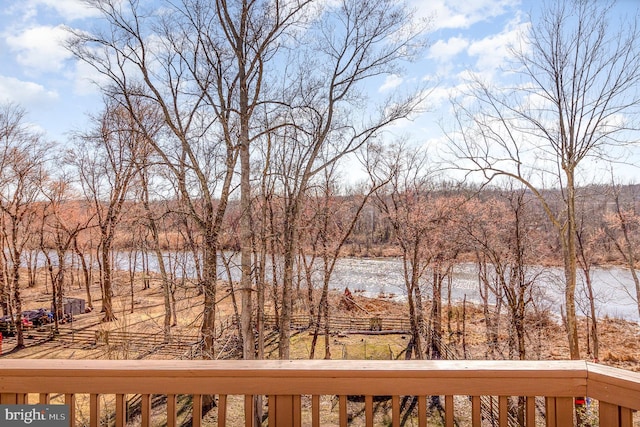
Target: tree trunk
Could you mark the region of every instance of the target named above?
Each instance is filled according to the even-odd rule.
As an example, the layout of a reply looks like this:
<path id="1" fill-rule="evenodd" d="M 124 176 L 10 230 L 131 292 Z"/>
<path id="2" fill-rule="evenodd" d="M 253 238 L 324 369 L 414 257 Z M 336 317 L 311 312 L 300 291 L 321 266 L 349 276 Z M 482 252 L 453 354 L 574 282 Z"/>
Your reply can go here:
<path id="1" fill-rule="evenodd" d="M 322 305 L 322 311 L 324 319 L 324 334 L 325 354 L 324 359 L 329 360 L 332 358 L 330 346 L 330 330 L 329 305 L 328 298 L 325 299 Z M 327 290 L 328 288 L 328 281 L 327 283 Z"/>
<path id="2" fill-rule="evenodd" d="M 91 280 L 90 273 L 84 256 L 80 250 L 77 242 L 77 238 L 74 238 L 73 242 L 74 246 L 74 250 L 78 256 L 81 263 L 84 281 L 86 291 L 87 305 L 89 309 L 93 310 L 93 304 L 90 290 Z"/>
<path id="3" fill-rule="evenodd" d="M 8 301 L 9 299 L 7 295 L 8 293 L 8 289 L 7 276 L 5 273 L 6 265 L 4 257 L 4 254 L 0 254 L 0 313 L 3 317 L 9 314 Z M 0 247 L 4 247 L 4 245 L 0 245 Z"/>
<path id="4" fill-rule="evenodd" d="M 251 198 L 249 136 L 248 123 L 248 117 L 242 117 L 240 151 L 241 173 L 241 199 L 240 203 L 241 215 L 240 221 L 241 247 L 241 323 L 243 334 L 243 358 L 250 359 L 255 359 L 255 349 L 252 317 L 253 317 L 251 266 L 252 262 L 251 245 L 252 236 L 251 223 Z M 241 93 L 241 110 L 247 111 L 247 100 L 246 87 Z M 242 84 L 247 84 L 243 80 Z"/>
<path id="5" fill-rule="evenodd" d="M 214 359 L 215 351 L 215 322 L 216 300 L 217 257 L 217 248 L 215 240 L 211 236 L 207 236 L 204 250 L 203 265 L 204 263 L 203 280 L 204 303 L 203 314 L 203 320 L 201 328 L 201 332 L 203 339 L 203 359 Z"/>
<path id="6" fill-rule="evenodd" d="M 432 302 L 431 317 L 430 321 L 431 325 L 431 333 L 432 337 L 431 342 L 431 359 L 442 359 L 442 350 L 441 346 L 442 342 L 442 277 L 439 271 L 439 266 L 435 265 L 433 268 L 433 287 Z"/>
<path id="7" fill-rule="evenodd" d="M 313 324 L 313 334 L 310 352 L 310 359 L 315 359 L 315 349 L 323 315 L 325 316 L 325 325 L 328 324 L 328 297 L 329 285 L 328 280 L 323 280 L 323 285 L 316 315 L 312 322 Z M 325 342 L 325 359 L 331 359 L 328 337 Z M 328 329 L 328 325 L 325 330 Z"/>
<path id="8" fill-rule="evenodd" d="M 143 290 L 148 290 L 150 287 L 150 279 L 149 258 L 149 254 L 148 250 L 146 243 L 142 250 L 141 263 L 142 261 L 142 272 L 143 286 Z"/>
<path id="9" fill-rule="evenodd" d="M 571 360 L 579 360 L 580 358 L 575 301 L 575 293 L 577 277 L 576 233 L 575 194 L 575 189 L 573 169 L 566 170 L 567 180 L 567 222 L 564 240 L 565 240 L 564 249 L 565 294 L 566 304 L 566 327 Z"/>
<path id="10" fill-rule="evenodd" d="M 59 316 L 58 319 L 64 319 L 64 289 L 65 276 L 64 272 L 66 268 L 64 256 L 64 252 L 58 249 L 58 271 L 56 275 L 55 282 L 52 275 L 52 288 L 57 290 L 57 298 L 55 302 L 55 307 L 56 315 Z"/>
<path id="11" fill-rule="evenodd" d="M 17 343 L 16 348 L 24 348 L 24 337 L 22 319 L 21 312 L 22 314 L 22 305 L 19 280 L 20 276 L 19 270 L 20 266 L 20 252 L 14 250 L 14 262 L 12 274 L 13 279 L 14 301 L 16 312 L 14 316 L 16 319 L 16 325 Z M 13 243 L 17 245 L 17 242 Z"/>
<path id="12" fill-rule="evenodd" d="M 267 244 L 266 231 L 266 204 L 262 202 L 261 215 L 261 224 L 259 238 L 254 232 L 252 235 L 252 246 L 253 256 L 256 264 L 255 269 L 256 307 L 256 330 L 257 334 L 256 351 L 256 357 L 260 360 L 264 359 L 265 348 L 264 323 L 265 298 L 264 294 L 265 290 L 266 270 L 266 248 Z M 265 193 L 264 186 L 264 176 L 263 181 L 262 193 L 263 197 Z"/>
<path id="13" fill-rule="evenodd" d="M 113 293 L 112 286 L 112 270 L 110 254 L 111 256 L 111 242 L 109 237 L 104 238 L 101 247 L 102 269 L 102 310 L 104 314 L 101 322 L 108 322 L 117 320 L 112 303 L 112 297 Z"/>
<path id="14" fill-rule="evenodd" d="M 36 277 L 37 265 L 36 267 L 37 259 L 37 254 L 36 257 L 31 249 L 27 253 L 27 272 L 28 282 L 27 287 L 32 288 L 36 286 Z"/>
<path id="15" fill-rule="evenodd" d="M 592 281 L 589 269 L 585 269 L 583 270 L 585 277 L 585 282 L 587 289 L 589 299 L 589 303 L 590 311 L 592 322 L 590 329 L 588 332 L 591 336 L 592 344 L 593 349 L 592 356 L 595 361 L 599 361 L 599 347 L 598 320 L 595 305 L 595 297 L 593 291 Z"/>
<path id="16" fill-rule="evenodd" d="M 134 249 L 129 251 L 129 271 L 130 297 L 130 313 L 134 313 L 135 300 L 134 289 L 134 285 L 136 269 L 137 259 L 137 250 Z"/>
<path id="17" fill-rule="evenodd" d="M 173 282 L 169 282 L 170 296 L 170 300 L 171 316 L 172 320 L 171 322 L 171 326 L 177 326 L 178 324 L 177 305 L 175 294 L 176 290 L 176 286 L 175 281 L 171 281 Z"/>
<path id="18" fill-rule="evenodd" d="M 148 223 L 148 227 L 151 233 L 153 248 L 157 261 L 162 283 L 164 306 L 163 334 L 165 343 L 169 342 L 171 334 L 171 319 L 172 313 L 171 309 L 170 288 L 170 283 L 160 245 L 158 228 L 154 217 L 151 211 L 148 199 L 148 193 L 145 179 L 144 186 L 143 207 L 144 207 Z M 145 289 L 149 287 L 149 276 L 145 269 Z M 147 258 L 146 251 L 142 259 Z M 145 264 L 148 266 L 148 259 Z"/>
<path id="19" fill-rule="evenodd" d="M 228 279 L 228 289 L 230 297 L 232 302 L 234 317 L 234 322 L 237 327 L 238 331 L 238 337 L 242 343 L 244 339 L 244 335 L 242 327 L 240 311 L 237 302 L 236 291 L 232 277 L 231 266 L 232 259 L 235 254 L 234 252 L 229 258 L 225 257 L 222 253 L 222 261 L 226 271 L 226 275 Z"/>
<path id="20" fill-rule="evenodd" d="M 462 316 L 462 341 L 463 359 L 467 359 L 467 353 L 466 332 L 466 305 L 467 297 L 465 292 L 463 299 Z"/>
<path id="21" fill-rule="evenodd" d="M 272 276 L 271 297 L 273 306 L 274 316 L 274 321 L 276 325 L 280 326 L 280 300 L 278 294 L 278 279 L 277 262 L 276 245 L 274 239 L 271 239 L 271 256 Z"/>
<path id="22" fill-rule="evenodd" d="M 288 207 L 285 222 L 283 261 L 284 265 L 282 288 L 282 301 L 280 317 L 279 346 L 279 358 L 285 360 L 290 358 L 290 341 L 291 327 L 292 305 L 293 267 L 294 267 L 296 248 L 295 230 L 297 221 L 296 207 Z M 295 201 L 290 203 L 296 203 Z"/>

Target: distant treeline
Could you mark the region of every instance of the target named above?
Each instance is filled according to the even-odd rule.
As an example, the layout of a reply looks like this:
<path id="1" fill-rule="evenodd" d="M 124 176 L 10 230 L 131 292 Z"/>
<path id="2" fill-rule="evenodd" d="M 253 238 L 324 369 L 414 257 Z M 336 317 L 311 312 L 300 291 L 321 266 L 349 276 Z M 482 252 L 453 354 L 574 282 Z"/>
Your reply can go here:
<path id="1" fill-rule="evenodd" d="M 541 206 L 528 191 L 490 188 L 449 188 L 445 190 L 436 189 L 425 195 L 427 199 L 412 207 L 416 215 L 421 214 L 427 217 L 439 204 L 456 201 L 460 207 L 446 224 L 447 230 L 439 230 L 451 237 L 459 237 L 457 256 L 468 260 L 476 250 L 462 230 L 451 230 L 472 226 L 474 218 L 491 214 L 496 204 L 509 204 L 516 193 L 523 192 L 523 210 L 526 214 L 525 226 L 533 238 L 539 264 L 559 265 L 563 260 L 556 232 L 550 226 Z M 640 242 L 638 210 L 640 206 L 640 185 L 611 186 L 601 185 L 579 188 L 577 201 L 581 238 L 589 234 L 590 238 L 585 244 L 592 255 L 595 265 L 615 264 L 622 265 L 627 262 L 627 255 L 616 246 L 622 237 L 622 220 L 633 241 Z M 384 211 L 376 201 L 369 200 L 362 209 L 341 253 L 342 256 L 384 257 L 400 255 L 395 230 Z M 174 251 L 201 250 L 204 240 L 190 218 L 184 215 L 178 200 L 148 202 L 150 209 L 158 219 L 157 224 L 161 249 Z M 124 202 L 123 215 L 113 236 L 113 250 L 144 251 L 152 247 L 144 210 L 140 202 L 128 200 Z M 57 217 L 63 217 L 67 226 L 82 224 L 82 230 L 73 238 L 84 251 L 95 251 L 100 245 L 98 215 L 89 201 L 70 200 L 58 205 Z M 39 215 L 29 225 L 30 238 L 25 242 L 25 250 L 56 250 L 56 225 L 46 223 L 54 219 L 47 211 L 47 202 L 33 202 L 31 209 Z M 363 194 L 330 195 L 328 202 L 331 206 L 331 220 L 337 227 L 347 222 L 362 200 Z M 238 251 L 240 238 L 237 228 L 239 205 L 230 201 L 224 223 L 220 249 L 226 251 Z M 312 210 L 321 201 L 307 197 L 303 229 L 309 230 L 318 219 L 320 213 Z M 270 201 L 274 218 L 267 218 L 271 224 L 278 223 L 279 197 L 275 194 Z M 557 209 L 563 209 L 561 190 L 549 190 L 550 199 L 557 197 Z M 314 252 L 314 241 L 302 238 L 304 252 Z M 501 221 L 508 221 L 507 217 L 497 216 L 493 218 L 498 228 Z M 256 217 L 255 222 L 263 220 Z"/>

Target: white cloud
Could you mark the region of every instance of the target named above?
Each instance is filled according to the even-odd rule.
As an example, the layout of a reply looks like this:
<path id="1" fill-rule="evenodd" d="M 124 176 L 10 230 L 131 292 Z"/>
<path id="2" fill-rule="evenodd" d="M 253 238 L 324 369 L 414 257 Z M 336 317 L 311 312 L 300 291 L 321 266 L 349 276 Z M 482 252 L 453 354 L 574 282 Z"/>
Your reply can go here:
<path id="1" fill-rule="evenodd" d="M 17 52 L 17 62 L 33 71 L 40 72 L 56 72 L 62 69 L 65 60 L 71 57 L 71 53 L 64 48 L 63 43 L 69 35 L 61 24 L 55 27 L 49 26 L 39 26 L 33 27 L 23 30 L 20 34 L 6 36 L 6 43 L 12 51 Z"/>
<path id="2" fill-rule="evenodd" d="M 475 23 L 488 20 L 494 17 L 499 16 L 505 13 L 510 9 L 520 4 L 520 0 L 482 0 L 464 1 L 434 0 L 427 2 L 423 0 L 412 0 L 413 5 L 422 17 L 432 18 L 432 29 L 436 30 L 448 28 L 468 28 Z"/>
<path id="3" fill-rule="evenodd" d="M 428 58 L 443 62 L 450 60 L 454 56 L 461 52 L 469 46 L 469 42 L 467 39 L 459 37 L 450 37 L 447 41 L 439 40 L 433 44 L 429 50 Z"/>
<path id="4" fill-rule="evenodd" d="M 81 0 L 30 0 L 30 3 L 35 6 L 44 6 L 54 10 L 61 16 L 68 20 L 85 19 L 83 18 L 95 17 L 99 15 L 97 10 L 88 6 L 86 3 Z"/>
<path id="5" fill-rule="evenodd" d="M 397 75 L 390 75 L 386 77 L 385 81 L 379 89 L 378 92 L 383 92 L 388 91 L 395 88 L 399 86 L 403 83 L 403 78 Z"/>
<path id="6" fill-rule="evenodd" d="M 56 92 L 47 90 L 42 85 L 32 82 L 23 81 L 15 78 L 0 75 L 0 102 L 13 102 L 18 103 L 26 107 L 30 104 L 38 104 L 47 103 L 58 99 L 58 95 Z"/>
<path id="7" fill-rule="evenodd" d="M 28 22 L 37 16 L 37 8 L 34 4 L 27 2 L 13 2 L 2 9 L 0 15 L 4 15 L 10 18 L 5 23 L 5 27 L 12 25 L 18 25 L 23 23 Z"/>
<path id="8" fill-rule="evenodd" d="M 511 56 L 510 47 L 516 44 L 521 39 L 522 35 L 528 31 L 530 23 L 526 22 L 524 23 L 516 21 L 512 22 L 501 32 L 484 38 L 471 43 L 468 49 L 468 56 L 477 58 L 475 70 L 486 75 L 491 75 L 496 70 L 503 66 L 509 57 Z"/>
<path id="9" fill-rule="evenodd" d="M 74 82 L 74 93 L 81 96 L 90 95 L 94 95 L 100 93 L 100 87 L 105 87 L 111 82 L 105 75 L 100 73 L 90 65 L 82 61 L 77 61 L 74 75 L 71 77 Z"/>
<path id="10" fill-rule="evenodd" d="M 450 99 L 455 88 L 447 87 L 438 87 L 431 91 L 427 100 L 430 106 L 436 107 L 440 107 L 444 105 Z"/>

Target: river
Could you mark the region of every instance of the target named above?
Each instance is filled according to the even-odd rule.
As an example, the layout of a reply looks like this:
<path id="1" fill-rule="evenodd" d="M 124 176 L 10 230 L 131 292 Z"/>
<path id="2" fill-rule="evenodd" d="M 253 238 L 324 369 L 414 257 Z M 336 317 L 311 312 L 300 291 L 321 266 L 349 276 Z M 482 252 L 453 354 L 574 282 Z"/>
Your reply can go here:
<path id="1" fill-rule="evenodd" d="M 402 270 L 402 263 L 400 259 L 368 259 L 346 258 L 338 261 L 331 285 L 335 289 L 343 289 L 348 286 L 352 290 L 360 290 L 369 296 L 377 296 L 381 293 L 396 295 L 401 298 L 406 294 Z M 635 300 L 635 291 L 633 279 L 629 270 L 616 267 L 594 268 L 591 273 L 598 317 L 610 317 L 640 322 L 640 318 Z M 535 272 L 539 273 L 536 285 L 539 293 L 551 310 L 559 314 L 561 301 L 565 301 L 563 286 L 564 280 L 563 269 L 555 267 L 534 267 Z M 454 267 L 451 296 L 453 301 L 460 302 L 466 297 L 468 301 L 481 302 L 476 264 L 470 263 L 461 263 Z M 580 276 L 576 292 L 577 308 L 579 314 L 586 314 L 588 310 L 588 300 L 582 274 Z M 425 291 L 430 292 L 429 278 L 425 276 Z"/>
<path id="2" fill-rule="evenodd" d="M 348 287 L 352 291 L 361 291 L 364 295 L 372 297 L 384 296 L 401 300 L 406 295 L 402 270 L 402 261 L 398 258 L 343 258 L 338 260 L 330 284 L 330 288 L 341 291 Z M 591 275 L 595 294 L 598 317 L 608 317 L 640 322 L 640 318 L 635 300 L 634 284 L 629 270 L 617 267 L 593 268 Z M 529 270 L 539 275 L 536 282 L 539 297 L 553 312 L 559 315 L 564 294 L 563 289 L 563 273 L 561 268 L 553 267 L 534 267 Z M 460 263 L 454 269 L 452 280 L 452 301 L 461 302 L 465 297 L 472 302 L 480 302 L 480 298 L 476 265 L 472 263 Z M 580 275 L 576 296 L 578 313 L 585 315 L 588 310 L 584 281 Z M 187 254 L 182 253 L 185 267 L 180 266 L 176 274 L 192 276 L 193 263 Z M 116 259 L 119 268 L 128 269 L 128 256 L 121 252 Z M 424 287 L 425 296 L 430 294 L 428 274 L 425 274 Z M 221 262 L 218 270 L 221 279 L 228 279 Z M 234 267 L 231 274 L 234 281 L 239 279 L 239 268 Z M 152 259 L 150 269 L 158 271 Z"/>

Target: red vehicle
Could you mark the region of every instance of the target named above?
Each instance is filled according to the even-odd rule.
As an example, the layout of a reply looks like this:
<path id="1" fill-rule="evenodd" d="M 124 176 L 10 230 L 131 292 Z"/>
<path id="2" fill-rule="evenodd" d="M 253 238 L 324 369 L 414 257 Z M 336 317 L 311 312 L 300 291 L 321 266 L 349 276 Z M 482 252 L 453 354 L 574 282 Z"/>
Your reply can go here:
<path id="1" fill-rule="evenodd" d="M 29 321 L 27 318 L 23 317 L 22 319 L 22 323 L 23 329 L 29 329 L 34 327 L 34 326 L 33 322 Z"/>

